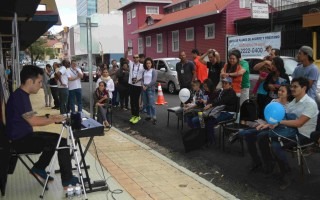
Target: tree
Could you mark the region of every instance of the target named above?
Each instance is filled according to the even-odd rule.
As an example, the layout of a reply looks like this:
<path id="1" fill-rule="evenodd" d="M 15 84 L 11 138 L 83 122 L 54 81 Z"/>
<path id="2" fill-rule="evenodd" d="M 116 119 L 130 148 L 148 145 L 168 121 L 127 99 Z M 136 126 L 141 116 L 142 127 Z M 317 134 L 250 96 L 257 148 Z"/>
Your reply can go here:
<path id="1" fill-rule="evenodd" d="M 50 60 L 51 59 L 55 58 L 56 54 L 53 48 L 47 46 L 47 39 L 41 38 L 40 38 L 37 40 L 27 49 L 27 53 L 30 55 L 31 59 L 31 63 L 34 64 L 38 59 L 44 60 L 46 55 L 50 56 Z"/>

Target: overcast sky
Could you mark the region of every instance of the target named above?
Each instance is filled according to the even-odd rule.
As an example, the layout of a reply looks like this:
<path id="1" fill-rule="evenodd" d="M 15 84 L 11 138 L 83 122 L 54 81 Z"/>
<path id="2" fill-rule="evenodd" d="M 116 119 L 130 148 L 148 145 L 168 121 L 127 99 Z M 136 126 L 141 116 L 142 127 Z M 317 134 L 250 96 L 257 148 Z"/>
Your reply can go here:
<path id="1" fill-rule="evenodd" d="M 69 27 L 76 24 L 77 23 L 76 4 L 76 0 L 55 0 L 56 2 L 60 17 L 62 25 L 63 26 L 54 26 L 49 30 L 52 31 L 54 33 L 56 33 L 62 30 L 64 26 L 69 26 Z"/>

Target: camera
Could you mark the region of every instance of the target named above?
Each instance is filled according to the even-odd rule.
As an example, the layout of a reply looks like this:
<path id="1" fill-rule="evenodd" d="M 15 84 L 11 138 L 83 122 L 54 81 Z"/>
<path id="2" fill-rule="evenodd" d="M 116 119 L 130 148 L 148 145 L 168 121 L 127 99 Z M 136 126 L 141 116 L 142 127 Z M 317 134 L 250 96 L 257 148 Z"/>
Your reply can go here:
<path id="1" fill-rule="evenodd" d="M 132 78 L 132 82 L 133 84 L 137 83 L 137 78 Z"/>

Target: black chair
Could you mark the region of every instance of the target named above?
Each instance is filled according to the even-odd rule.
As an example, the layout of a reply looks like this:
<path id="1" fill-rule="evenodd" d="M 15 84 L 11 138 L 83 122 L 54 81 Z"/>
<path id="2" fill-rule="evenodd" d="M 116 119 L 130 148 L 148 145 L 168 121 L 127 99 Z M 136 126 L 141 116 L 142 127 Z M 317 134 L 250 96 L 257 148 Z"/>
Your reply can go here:
<path id="1" fill-rule="evenodd" d="M 183 129 L 183 108 L 180 106 L 175 106 L 177 107 L 172 107 L 167 109 L 168 114 L 167 117 L 167 126 L 168 128 L 169 124 L 170 113 L 175 113 L 177 117 L 177 129 L 179 129 L 180 127 L 180 122 L 181 120 L 181 129 Z"/>
<path id="2" fill-rule="evenodd" d="M 26 168 L 30 174 L 32 174 L 37 181 L 42 187 L 44 186 L 43 182 L 39 179 L 39 177 L 32 173 L 31 168 L 23 157 L 26 157 L 32 165 L 32 167 L 34 163 L 30 157 L 30 155 L 38 154 L 42 152 L 22 153 L 17 153 L 12 146 L 10 140 L 6 137 L 5 132 L 5 127 L 3 123 L 0 123 L 0 156 L 1 160 L 0 165 L 0 185 L 1 195 L 5 197 L 5 191 L 7 182 L 7 178 L 8 174 L 13 174 L 16 166 L 17 160 L 20 160 L 22 163 Z"/>
<path id="3" fill-rule="evenodd" d="M 256 103 L 252 100 L 248 99 L 249 100 L 244 101 L 240 108 L 240 110 L 239 123 L 226 124 L 226 125 L 222 127 L 223 129 L 221 134 L 222 134 L 222 149 L 224 152 L 225 148 L 225 136 L 230 134 L 235 133 L 243 129 L 249 128 L 249 126 L 241 123 L 241 122 L 246 121 L 254 121 L 258 119 L 258 111 Z M 239 140 L 241 147 L 241 153 L 244 157 L 244 151 L 243 138 L 239 138 Z"/>
<path id="4" fill-rule="evenodd" d="M 223 127 L 227 125 L 228 124 L 233 123 L 237 120 L 239 113 L 240 102 L 240 98 L 238 96 L 237 98 L 236 111 L 234 114 L 234 116 L 230 119 L 222 121 L 220 121 L 217 125 L 217 126 L 219 125 L 219 146 L 221 149 L 222 143 L 223 131 Z"/>

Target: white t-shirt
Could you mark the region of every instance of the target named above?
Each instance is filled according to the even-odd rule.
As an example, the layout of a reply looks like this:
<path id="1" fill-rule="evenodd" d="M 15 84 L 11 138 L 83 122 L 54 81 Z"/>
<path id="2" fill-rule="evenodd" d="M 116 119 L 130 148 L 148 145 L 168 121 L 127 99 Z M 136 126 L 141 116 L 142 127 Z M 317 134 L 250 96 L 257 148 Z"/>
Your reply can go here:
<path id="1" fill-rule="evenodd" d="M 144 85 L 146 85 L 150 84 L 150 83 L 152 80 L 152 75 L 153 69 L 149 69 L 151 70 L 145 70 L 144 73 Z"/>
<path id="2" fill-rule="evenodd" d="M 56 81 L 58 82 L 58 88 L 68 88 L 68 74 L 67 70 L 65 66 L 61 66 L 59 69 L 59 71 L 61 74 L 61 79 L 60 77 L 61 83 L 60 81 Z M 63 84 L 65 85 L 62 85 Z"/>
<path id="3" fill-rule="evenodd" d="M 72 90 L 81 88 L 81 80 L 78 76 L 79 73 L 83 73 L 82 72 L 79 68 L 73 69 L 74 68 L 69 68 L 67 71 L 68 74 L 68 78 L 73 78 L 71 79 L 78 77 L 76 80 L 72 80 L 71 82 L 69 79 L 68 87 L 69 85 L 69 90 Z"/>
<path id="4" fill-rule="evenodd" d="M 140 63 L 136 64 L 134 62 L 130 61 L 129 64 L 129 78 L 128 83 L 132 85 L 139 86 L 141 86 L 141 81 L 142 75 L 144 71 L 143 64 Z M 136 78 L 137 80 L 141 80 L 137 82 L 138 83 L 132 84 L 132 78 Z"/>
<path id="5" fill-rule="evenodd" d="M 298 118 L 302 115 L 306 116 L 310 118 L 302 127 L 298 128 L 299 133 L 309 138 L 310 138 L 310 136 L 311 132 L 315 131 L 317 123 L 318 108 L 316 102 L 310 97 L 306 94 L 300 101 L 296 102 L 296 98 L 288 104 L 286 112 L 295 114 Z"/>

